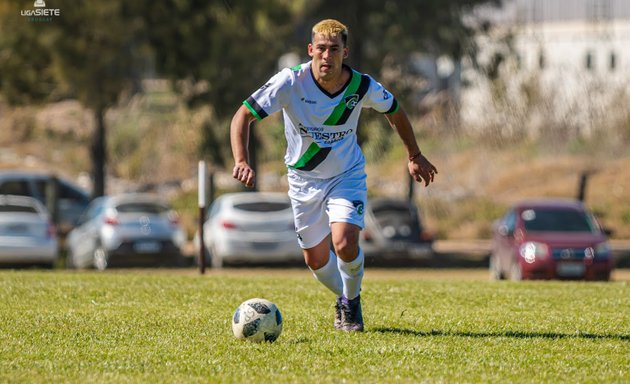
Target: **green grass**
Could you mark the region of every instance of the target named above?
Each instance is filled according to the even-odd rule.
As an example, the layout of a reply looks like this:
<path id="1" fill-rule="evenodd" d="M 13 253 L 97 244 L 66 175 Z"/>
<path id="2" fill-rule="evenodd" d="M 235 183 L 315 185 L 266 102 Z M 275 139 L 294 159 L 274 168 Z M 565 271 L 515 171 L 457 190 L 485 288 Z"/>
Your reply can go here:
<path id="1" fill-rule="evenodd" d="M 593 283 L 569 282 L 498 282 L 464 279 L 418 279 L 412 274 L 382 276 L 368 269 L 362 294 L 367 330 L 362 334 L 345 334 L 332 329 L 333 297 L 305 271 L 242 271 L 201 276 L 192 272 L 153 271 L 85 272 L 0 271 L 0 382 L 56 383 L 61 382 L 315 382 L 319 383 L 446 382 L 630 382 L 630 287 L 627 282 Z M 231 315 L 239 303 L 251 297 L 264 297 L 277 303 L 285 320 L 282 336 L 274 344 L 254 344 L 235 339 L 231 333 Z"/>

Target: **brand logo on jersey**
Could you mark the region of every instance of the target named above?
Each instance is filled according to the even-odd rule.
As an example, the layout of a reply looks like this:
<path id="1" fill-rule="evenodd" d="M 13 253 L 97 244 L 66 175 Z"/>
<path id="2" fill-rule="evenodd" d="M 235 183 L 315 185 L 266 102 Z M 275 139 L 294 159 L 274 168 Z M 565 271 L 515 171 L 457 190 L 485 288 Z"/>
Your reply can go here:
<path id="1" fill-rule="evenodd" d="M 260 90 L 264 90 L 270 87 L 273 84 L 270 82 L 265 84 L 261 87 L 260 86 Z"/>
<path id="2" fill-rule="evenodd" d="M 356 210 L 359 215 L 363 215 L 364 211 L 364 204 L 363 202 L 359 200 L 356 200 L 352 202 L 352 203 Z"/>
<path id="3" fill-rule="evenodd" d="M 346 107 L 351 110 L 355 108 L 359 100 L 359 95 L 357 94 L 352 94 L 354 95 L 347 96 L 344 100 L 346 104 Z"/>
<path id="4" fill-rule="evenodd" d="M 391 96 L 391 95 L 387 90 L 383 89 L 383 98 L 384 100 L 388 100 Z"/>
<path id="5" fill-rule="evenodd" d="M 317 104 L 317 102 L 313 100 L 309 100 L 304 98 L 301 98 L 301 101 L 308 104 Z"/>

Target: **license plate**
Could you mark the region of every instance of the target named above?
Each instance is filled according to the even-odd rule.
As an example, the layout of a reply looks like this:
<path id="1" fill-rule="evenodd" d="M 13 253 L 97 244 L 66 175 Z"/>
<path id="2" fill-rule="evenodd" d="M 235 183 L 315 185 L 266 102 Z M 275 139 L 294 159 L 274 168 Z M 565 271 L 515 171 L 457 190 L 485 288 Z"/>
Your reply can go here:
<path id="1" fill-rule="evenodd" d="M 255 250 L 267 251 L 276 249 L 278 245 L 276 244 L 278 243 L 270 242 L 252 242 L 251 244 L 251 248 Z"/>
<path id="2" fill-rule="evenodd" d="M 161 245 L 159 242 L 153 241 L 146 241 L 142 242 L 136 242 L 134 245 L 134 249 L 136 252 L 143 253 L 156 253 L 160 251 L 161 249 Z"/>
<path id="3" fill-rule="evenodd" d="M 570 277 L 578 277 L 583 275 L 585 271 L 585 267 L 584 264 L 578 263 L 562 263 L 557 265 L 557 272 L 559 276 Z"/>
<path id="4" fill-rule="evenodd" d="M 408 249 L 411 246 L 407 243 L 401 242 L 393 242 L 391 245 L 392 248 L 397 251 L 400 251 Z"/>
<path id="5" fill-rule="evenodd" d="M 27 226 L 23 224 L 11 224 L 6 227 L 7 232 L 10 234 L 25 234 L 29 232 L 28 230 L 28 226 Z"/>

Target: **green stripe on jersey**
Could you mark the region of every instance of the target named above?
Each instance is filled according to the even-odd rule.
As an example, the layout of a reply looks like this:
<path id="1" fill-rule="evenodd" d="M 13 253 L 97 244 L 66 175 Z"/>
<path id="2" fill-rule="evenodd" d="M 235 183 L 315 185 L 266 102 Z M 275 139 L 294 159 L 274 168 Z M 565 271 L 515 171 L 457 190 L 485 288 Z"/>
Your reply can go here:
<path id="1" fill-rule="evenodd" d="M 257 112 L 249 103 L 246 99 L 243 103 L 250 111 L 258 121 L 262 120 L 262 118 Z"/>
<path id="2" fill-rule="evenodd" d="M 315 142 L 312 142 L 305 152 L 291 168 L 299 169 L 304 167 L 321 149 Z"/>
<path id="3" fill-rule="evenodd" d="M 358 89 L 361 82 L 361 75 L 357 72 L 353 70 L 352 73 L 352 79 L 340 101 L 331 114 L 324 123 L 324 125 L 337 125 L 339 120 L 346 108 L 346 97 L 347 97 L 356 93 Z"/>

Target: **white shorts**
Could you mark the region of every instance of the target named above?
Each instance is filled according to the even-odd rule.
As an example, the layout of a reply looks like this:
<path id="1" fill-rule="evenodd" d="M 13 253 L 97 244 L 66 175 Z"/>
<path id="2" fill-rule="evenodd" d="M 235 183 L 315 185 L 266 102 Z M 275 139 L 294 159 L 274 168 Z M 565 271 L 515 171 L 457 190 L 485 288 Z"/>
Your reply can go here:
<path id="1" fill-rule="evenodd" d="M 362 228 L 364 227 L 364 211 L 367 200 L 366 174 L 362 165 L 329 179 L 305 178 L 290 171 L 288 175 L 289 192 L 288 193 L 292 203 L 296 231 L 301 248 L 306 249 L 314 247 L 330 234 L 330 224 L 334 222 L 342 222 L 354 224 Z"/>

